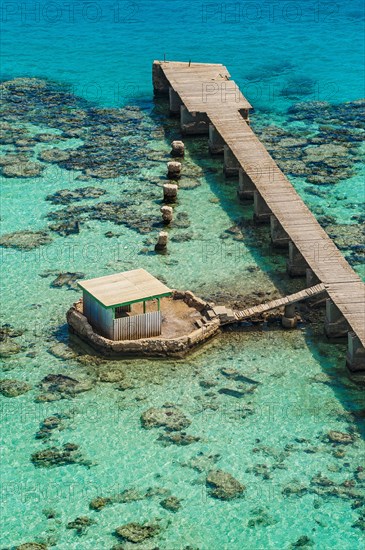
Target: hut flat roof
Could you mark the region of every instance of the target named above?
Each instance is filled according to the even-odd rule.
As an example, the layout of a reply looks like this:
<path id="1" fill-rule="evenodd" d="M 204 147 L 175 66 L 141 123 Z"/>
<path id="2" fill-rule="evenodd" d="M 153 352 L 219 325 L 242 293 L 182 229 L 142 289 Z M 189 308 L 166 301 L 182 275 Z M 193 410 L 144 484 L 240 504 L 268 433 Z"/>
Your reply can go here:
<path id="1" fill-rule="evenodd" d="M 171 294 L 171 290 L 159 280 L 143 269 L 138 269 L 101 277 L 78 282 L 78 286 L 92 296 L 99 302 L 107 308 L 128 304 L 150 298 L 155 298 Z"/>

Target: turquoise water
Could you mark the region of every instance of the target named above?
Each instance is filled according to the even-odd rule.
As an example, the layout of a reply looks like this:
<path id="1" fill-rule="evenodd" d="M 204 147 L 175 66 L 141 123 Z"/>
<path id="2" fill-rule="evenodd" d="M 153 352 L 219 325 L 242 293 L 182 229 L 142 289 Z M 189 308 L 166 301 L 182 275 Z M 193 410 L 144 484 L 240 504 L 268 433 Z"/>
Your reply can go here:
<path id="1" fill-rule="evenodd" d="M 8 548 L 36 541 L 57 549 L 104 549 L 119 544 L 112 531 L 129 521 L 160 523 L 162 533 L 142 544 L 123 543 L 123 548 L 222 550 L 288 549 L 302 537 L 308 537 L 306 548 L 356 550 L 363 547 L 363 532 L 357 523 L 364 513 L 364 481 L 358 473 L 364 458 L 363 390 L 350 381 L 344 365 L 345 345 L 328 343 L 322 333 L 323 312 L 291 333 L 279 331 L 275 324 L 245 331 L 225 333 L 184 360 L 107 362 L 69 345 L 64 312 L 79 295 L 75 290 L 50 286 L 59 272 L 80 272 L 91 277 L 143 266 L 173 287 L 190 289 L 210 300 L 249 303 L 303 287 L 303 281 L 289 281 L 285 274 L 285 253 L 271 252 L 267 227 L 256 228 L 251 224 L 252 206 L 236 203 L 236 180 L 224 180 L 221 159 L 208 156 L 205 137 L 185 139 L 187 152 L 176 213 L 186 222 L 170 229 L 169 255 L 159 256 L 153 253 L 170 140 L 179 137 L 178 121 L 169 119 L 165 102 L 152 102 L 151 63 L 154 58 L 225 63 L 256 110 L 257 129 L 270 125 L 313 132 L 313 121 L 290 122 L 289 108 L 298 101 L 320 100 L 338 104 L 364 97 L 362 60 L 364 15 L 362 1 L 340 4 L 297 2 L 218 4 L 195 2 L 108 2 L 44 3 L 6 4 L 2 16 L 2 75 L 5 80 L 26 76 L 45 79 L 69 88 L 79 99 L 76 108 L 137 106 L 138 114 L 125 119 L 132 133 L 121 140 L 120 155 L 126 162 L 126 172 L 116 178 L 80 180 L 81 172 L 45 162 L 42 175 L 31 178 L 1 178 L 1 234 L 30 230 L 45 230 L 52 241 L 29 251 L 1 247 L 1 320 L 24 332 L 10 341 L 19 344 L 18 352 L 1 359 L 1 379 L 23 380 L 33 389 L 13 399 L 0 395 L 2 415 L 2 452 L 1 547 Z M 299 176 L 290 179 L 319 218 L 327 213 L 341 226 L 360 224 L 363 205 L 363 169 L 356 160 L 353 175 L 332 185 L 312 186 Z M 106 195 L 74 204 L 90 208 L 81 216 L 80 233 L 63 236 L 48 230 L 54 214 L 69 206 L 53 204 L 45 198 L 64 188 L 75 190 L 88 184 L 106 190 Z M 176 404 L 192 422 L 186 432 L 201 439 L 187 446 L 162 445 L 163 429 L 145 430 L 140 423 L 141 414 L 150 407 L 160 407 L 167 402 Z M 90 391 L 51 402 L 37 402 L 40 381 L 48 374 L 63 374 L 93 383 Z M 78 445 L 90 468 L 81 463 L 37 469 L 30 460 L 33 452 L 70 442 Z M 206 473 L 213 468 L 223 469 L 247 487 L 242 498 L 230 501 L 214 500 L 205 486 Z M 129 201 L 133 216 L 128 224 L 115 224 L 110 213 L 103 222 L 92 215 L 91 206 L 104 201 Z M 240 383 L 222 375 L 223 368 L 233 368 L 259 382 L 254 392 L 237 399 L 218 390 L 240 390 Z M 58 142 L 33 142 L 26 154 L 35 162 L 44 149 L 75 149 L 83 144 L 83 135 Z M 141 500 L 111 504 L 99 512 L 88 509 L 95 496 L 109 497 L 131 488 L 141 493 Z M 20 119 L 20 108 L 9 123 L 26 129 L 31 137 L 43 132 L 62 135 L 62 130 L 41 120 Z M 52 415 L 63 414 L 63 430 L 54 430 L 49 441 L 34 438 L 42 420 Z M 181 500 L 181 507 L 175 514 L 161 507 L 162 496 L 146 497 L 147 489 L 161 487 Z M 117 384 L 100 381 L 100 374 L 117 370 L 133 386 L 122 391 Z M 353 443 L 335 447 L 326 438 L 330 430 L 353 434 Z M 66 525 L 80 515 L 96 521 L 80 536 Z M 332 481 L 325 495 L 314 478 L 319 473 Z M 152 217 L 144 234 L 134 229 L 148 212 Z M 3 142 L 1 153 L 11 153 L 22 148 Z M 303 494 L 288 494 L 288 485 L 303 485 Z M 355 486 L 352 495 L 339 489 L 345 481 Z M 363 276 L 361 261 L 354 261 L 354 268 Z"/>

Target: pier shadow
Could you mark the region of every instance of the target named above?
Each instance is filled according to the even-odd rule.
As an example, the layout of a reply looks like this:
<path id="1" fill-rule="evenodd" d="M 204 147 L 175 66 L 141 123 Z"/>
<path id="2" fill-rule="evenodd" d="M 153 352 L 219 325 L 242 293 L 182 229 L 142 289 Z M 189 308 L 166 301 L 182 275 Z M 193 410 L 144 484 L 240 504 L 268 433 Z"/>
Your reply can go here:
<path id="1" fill-rule="evenodd" d="M 290 278 L 286 271 L 287 250 L 272 247 L 270 236 L 270 229 L 268 225 L 256 225 L 253 221 L 253 204 L 248 202 L 239 202 L 236 193 L 238 182 L 238 177 L 226 178 L 223 172 L 223 156 L 211 156 L 208 150 L 208 136 L 181 136 L 179 118 L 169 116 L 168 103 L 165 98 L 155 99 L 152 117 L 156 117 L 161 124 L 165 135 L 165 141 L 169 148 L 172 140 L 183 140 L 193 162 L 203 169 L 204 175 L 211 191 L 219 201 L 219 205 L 225 212 L 235 227 L 239 230 L 237 242 L 242 242 L 249 251 L 260 270 L 264 271 L 273 284 L 282 295 L 290 294 L 299 291 L 307 286 L 304 277 Z M 363 390 L 365 382 L 365 376 L 361 377 L 352 376 L 345 364 L 346 348 L 346 342 L 335 343 L 328 340 L 323 332 L 314 329 L 307 322 L 305 333 L 305 339 L 308 348 L 315 360 L 320 366 L 323 373 L 327 378 L 322 381 L 313 381 L 313 384 L 322 383 L 332 388 L 334 396 L 349 414 L 348 424 L 351 430 L 351 423 L 356 427 L 362 438 L 365 438 L 365 398 Z M 316 311 L 315 315 L 323 318 L 323 327 L 325 312 L 323 306 Z M 244 332 L 253 328 L 247 326 L 240 329 Z M 227 186 L 231 187 L 231 192 L 227 194 Z M 216 242 L 220 241 L 219 234 Z"/>

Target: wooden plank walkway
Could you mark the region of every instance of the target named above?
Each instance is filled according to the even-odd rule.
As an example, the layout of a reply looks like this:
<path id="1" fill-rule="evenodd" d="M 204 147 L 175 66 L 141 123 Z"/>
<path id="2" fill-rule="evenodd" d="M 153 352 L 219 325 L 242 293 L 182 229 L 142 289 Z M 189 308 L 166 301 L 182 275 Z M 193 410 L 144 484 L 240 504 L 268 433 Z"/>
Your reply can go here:
<path id="1" fill-rule="evenodd" d="M 205 113 L 236 158 L 240 166 L 249 177 L 272 212 L 318 278 L 325 285 L 326 291 L 365 347 L 365 285 L 350 266 L 334 243 L 322 228 L 268 152 L 242 116 L 241 111 L 252 108 L 230 76 L 226 68 L 220 64 L 205 64 L 174 62 L 160 62 L 159 64 L 168 82 L 190 113 Z"/>
<path id="2" fill-rule="evenodd" d="M 268 311 L 287 305 L 291 304 L 313 297 L 327 291 L 325 285 L 321 283 L 298 292 L 291 295 L 281 298 L 243 310 L 239 311 L 233 311 L 237 322 L 251 317 L 254 317 Z"/>

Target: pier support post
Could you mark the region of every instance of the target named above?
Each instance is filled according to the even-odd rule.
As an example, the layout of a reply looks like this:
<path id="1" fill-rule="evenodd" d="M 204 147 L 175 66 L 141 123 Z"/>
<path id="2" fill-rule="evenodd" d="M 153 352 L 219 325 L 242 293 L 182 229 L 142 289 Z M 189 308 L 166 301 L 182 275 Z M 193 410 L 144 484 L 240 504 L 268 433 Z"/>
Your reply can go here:
<path id="1" fill-rule="evenodd" d="M 349 370 L 353 372 L 360 371 L 365 371 L 365 349 L 362 345 L 359 339 L 353 331 L 349 331 L 348 334 L 348 349 L 346 359 L 346 364 Z"/>
<path id="2" fill-rule="evenodd" d="M 167 252 L 168 234 L 167 232 L 162 231 L 159 233 L 158 240 L 155 246 L 155 250 L 156 252 L 165 253 Z"/>
<path id="3" fill-rule="evenodd" d="M 298 277 L 306 275 L 306 269 L 309 267 L 306 261 L 302 255 L 293 242 L 294 241 L 289 241 L 289 258 L 287 264 L 287 270 L 288 274 L 292 277 Z"/>
<path id="4" fill-rule="evenodd" d="M 241 200 L 253 200 L 256 188 L 250 177 L 246 173 L 242 168 L 239 168 L 239 180 L 237 192 L 238 198 Z"/>
<path id="5" fill-rule="evenodd" d="M 163 198 L 165 203 L 171 203 L 175 202 L 177 198 L 178 186 L 177 184 L 167 183 L 163 185 Z"/>
<path id="6" fill-rule="evenodd" d="M 350 330 L 350 326 L 343 315 L 339 309 L 329 297 L 326 301 L 325 328 L 325 332 L 328 338 L 345 338 Z"/>
<path id="7" fill-rule="evenodd" d="M 169 206 L 163 205 L 160 209 L 162 216 L 163 223 L 166 225 L 169 225 L 173 220 L 173 209 Z"/>
<path id="8" fill-rule="evenodd" d="M 306 271 L 306 283 L 307 287 L 311 287 L 316 285 L 320 283 L 321 282 L 311 268 L 307 268 Z"/>
<path id="9" fill-rule="evenodd" d="M 297 319 L 295 311 L 295 304 L 293 303 L 294 304 L 289 304 L 285 305 L 284 315 L 283 315 L 281 320 L 283 328 L 289 328 L 287 329 L 295 328 L 297 325 Z"/>
<path id="10" fill-rule="evenodd" d="M 225 143 L 223 139 L 213 124 L 209 124 L 209 138 L 208 145 L 210 153 L 214 155 L 219 154 L 223 154 L 224 152 L 224 147 Z"/>
<path id="11" fill-rule="evenodd" d="M 224 145 L 224 174 L 228 177 L 233 177 L 238 175 L 240 165 L 236 158 L 230 149 L 227 145 Z"/>
<path id="12" fill-rule="evenodd" d="M 203 135 L 209 133 L 209 119 L 206 113 L 198 113 L 200 112 L 190 113 L 184 105 L 181 105 L 180 110 L 180 120 L 181 130 L 183 134 L 190 135 L 198 134 Z"/>
<path id="13" fill-rule="evenodd" d="M 161 95 L 165 96 L 169 94 L 169 89 L 170 85 L 161 67 L 160 62 L 154 60 L 152 72 L 153 82 L 154 93 L 156 96 Z"/>
<path id="14" fill-rule="evenodd" d="M 184 157 L 185 151 L 185 146 L 182 140 L 173 140 L 171 144 L 172 149 L 171 150 L 171 156 L 175 157 L 180 158 Z"/>
<path id="15" fill-rule="evenodd" d="M 171 115 L 179 115 L 180 113 L 180 109 L 183 104 L 178 93 L 171 87 L 169 87 L 169 110 Z"/>
<path id="16" fill-rule="evenodd" d="M 257 190 L 254 193 L 254 221 L 258 224 L 270 222 L 271 211 L 263 198 Z"/>
<path id="17" fill-rule="evenodd" d="M 176 161 L 171 161 L 167 163 L 167 167 L 168 171 L 167 176 L 170 179 L 178 179 L 181 177 L 181 173 L 182 167 L 181 163 Z"/>
<path id="18" fill-rule="evenodd" d="M 277 218 L 273 214 L 270 217 L 270 225 L 271 241 L 274 247 L 281 248 L 286 248 L 289 244 L 290 239 L 288 235 L 279 222 Z"/>

